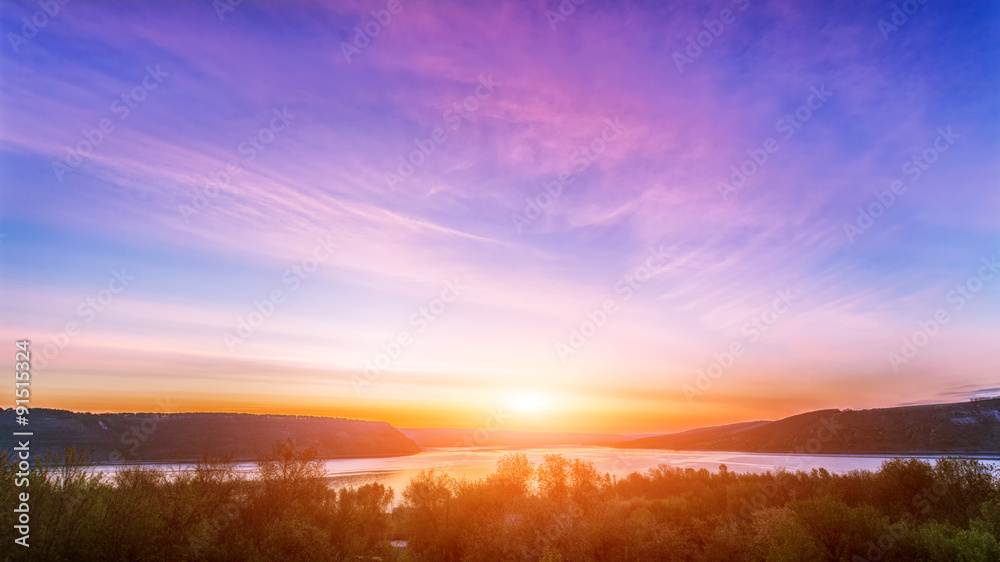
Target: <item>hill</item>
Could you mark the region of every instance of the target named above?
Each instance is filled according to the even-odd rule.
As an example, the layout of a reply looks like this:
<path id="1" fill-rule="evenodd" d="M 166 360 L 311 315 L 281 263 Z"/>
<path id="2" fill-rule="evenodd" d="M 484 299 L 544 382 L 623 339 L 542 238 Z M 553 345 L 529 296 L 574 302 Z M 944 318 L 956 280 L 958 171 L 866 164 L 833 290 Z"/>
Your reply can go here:
<path id="1" fill-rule="evenodd" d="M 714 427 L 700 428 L 673 434 L 649 437 L 615 443 L 610 446 L 621 448 L 640 448 L 758 452 L 849 453 L 921 452 L 934 453 L 1000 453 L 1000 398 L 971 402 L 908 406 L 863 410 L 822 410 L 805 413 L 774 421 L 747 422 Z"/>
<path id="2" fill-rule="evenodd" d="M 625 440 L 626 436 L 614 434 L 603 434 L 502 430 L 487 431 L 483 430 L 440 428 L 402 428 L 401 431 L 422 447 L 537 447 L 559 445 L 592 445 Z"/>
<path id="3" fill-rule="evenodd" d="M 232 455 L 235 459 L 250 460 L 270 449 L 275 442 L 288 437 L 294 438 L 301 447 L 315 447 L 321 458 L 384 457 L 416 454 L 421 448 L 389 423 L 324 417 L 219 413 L 121 413 L 103 414 L 81 413 L 52 409 L 32 408 L 29 415 L 30 423 L 28 429 L 14 425 L 15 415 L 8 409 L 3 412 L 4 425 L 7 432 L 30 430 L 35 434 L 30 438 L 32 455 L 39 455 L 47 452 L 60 453 L 68 446 L 91 450 L 97 462 L 125 460 L 139 461 L 194 460 L 204 455 L 219 456 Z"/>

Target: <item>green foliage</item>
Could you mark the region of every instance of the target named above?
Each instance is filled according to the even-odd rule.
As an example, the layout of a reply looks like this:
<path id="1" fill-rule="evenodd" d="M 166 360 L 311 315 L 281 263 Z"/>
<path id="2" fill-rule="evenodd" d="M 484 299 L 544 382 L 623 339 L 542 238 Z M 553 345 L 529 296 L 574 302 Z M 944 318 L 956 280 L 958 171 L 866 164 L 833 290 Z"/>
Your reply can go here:
<path id="1" fill-rule="evenodd" d="M 898 548 L 901 553 L 907 553 L 920 559 L 936 562 L 986 562 L 1000 560 L 1000 545 L 996 536 L 982 530 L 962 530 L 950 525 L 938 523 L 928 523 L 918 527 L 905 537 Z"/>
<path id="2" fill-rule="evenodd" d="M 453 490 L 456 486 L 456 482 L 446 474 L 436 472 L 432 470 L 422 471 L 408 484 L 403 493 L 404 505 L 409 508 L 405 517 L 407 536 L 412 543 L 414 549 L 434 558 L 445 556 L 455 548 L 457 525 L 451 513 Z"/>
<path id="3" fill-rule="evenodd" d="M 881 514 L 872 506 L 851 507 L 838 498 L 824 496 L 793 502 L 788 505 L 796 515 L 796 519 L 808 533 L 823 554 L 823 558 L 832 560 L 849 559 L 852 554 L 865 551 L 868 541 L 877 540 L 889 523 L 889 518 Z"/>
<path id="4" fill-rule="evenodd" d="M 199 560 L 547 560 L 685 560 L 689 561 L 898 560 L 1000 561 L 1000 483 L 994 470 L 973 459 L 942 458 L 933 465 L 917 459 L 893 459 L 876 471 L 835 475 L 823 470 L 753 474 L 675 468 L 663 465 L 616 480 L 599 472 L 589 463 L 548 454 L 537 467 L 522 452 L 502 456 L 494 473 L 479 481 L 456 480 L 435 470 L 421 472 L 403 489 L 401 504 L 393 506 L 394 490 L 378 484 L 331 490 L 314 451 L 304 450 L 286 439 L 258 459 L 256 474 L 242 475 L 231 460 L 204 459 L 192 470 L 173 473 L 140 465 L 122 466 L 110 480 L 91 471 L 91 459 L 72 449 L 59 458 L 44 457 L 32 469 L 30 483 L 32 528 L 30 552 L 13 552 L 8 542 L 0 552 L 45 561 L 132 560 L 168 561 Z M 16 460 L 0 451 L 0 501 L 12 505 L 20 488 L 15 486 Z M 0 525 L 13 526 L 13 513 L 0 510 Z"/>

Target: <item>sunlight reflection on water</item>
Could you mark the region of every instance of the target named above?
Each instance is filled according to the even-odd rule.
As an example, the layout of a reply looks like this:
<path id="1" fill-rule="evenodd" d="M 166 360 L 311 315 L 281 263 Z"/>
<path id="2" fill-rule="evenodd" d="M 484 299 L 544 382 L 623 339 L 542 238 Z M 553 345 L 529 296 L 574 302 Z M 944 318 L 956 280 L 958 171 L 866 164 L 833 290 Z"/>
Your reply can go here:
<path id="1" fill-rule="evenodd" d="M 447 467 L 446 471 L 453 477 L 474 480 L 484 477 L 493 471 L 500 456 L 512 452 L 526 452 L 531 462 L 540 463 L 545 455 L 555 453 L 593 463 L 599 472 L 623 477 L 633 472 L 643 472 L 660 464 L 697 469 L 704 468 L 714 472 L 724 463 L 730 472 L 740 473 L 773 471 L 783 468 L 790 471 L 824 468 L 833 473 L 844 473 L 854 470 L 878 470 L 883 461 L 894 456 L 860 455 L 804 455 L 726 452 L 676 451 L 645 449 L 614 449 L 603 447 L 568 446 L 543 448 L 447 448 L 429 449 L 412 456 L 381 458 L 331 459 L 323 461 L 331 483 L 335 487 L 356 487 L 375 481 L 394 488 L 396 504 L 400 501 L 402 491 L 411 478 L 424 469 Z M 1000 455 L 975 455 L 983 462 L 1000 469 Z M 193 464 L 154 464 L 147 465 L 173 470 L 189 470 Z M 115 472 L 116 466 L 103 464 L 94 470 L 109 475 Z M 254 462 L 238 464 L 238 470 L 249 473 L 256 469 Z M 931 462 L 943 455 L 917 455 Z"/>

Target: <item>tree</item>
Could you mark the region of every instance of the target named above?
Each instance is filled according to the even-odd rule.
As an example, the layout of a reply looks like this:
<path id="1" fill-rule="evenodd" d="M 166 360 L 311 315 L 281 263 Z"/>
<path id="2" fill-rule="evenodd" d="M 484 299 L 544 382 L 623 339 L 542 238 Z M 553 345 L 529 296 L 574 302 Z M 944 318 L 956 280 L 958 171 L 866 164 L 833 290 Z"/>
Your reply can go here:
<path id="1" fill-rule="evenodd" d="M 449 520 L 451 503 L 455 482 L 448 474 L 438 473 L 432 469 L 422 471 L 412 479 L 403 492 L 404 505 L 410 510 L 405 519 L 405 526 L 412 541 L 412 545 L 416 552 L 427 555 L 430 559 L 440 559 L 450 557 L 455 541 Z"/>
<path id="2" fill-rule="evenodd" d="M 538 468 L 537 473 L 539 492 L 543 499 L 557 504 L 565 502 L 568 498 L 569 486 L 569 474 L 570 462 L 561 455 L 555 454 L 548 454 L 543 457 L 543 462 Z"/>
<path id="3" fill-rule="evenodd" d="M 497 470 L 488 476 L 486 480 L 489 485 L 497 489 L 503 496 L 515 502 L 525 497 L 531 489 L 533 477 L 535 473 L 535 467 L 529 460 L 526 453 L 509 453 L 501 456 L 497 463 Z"/>

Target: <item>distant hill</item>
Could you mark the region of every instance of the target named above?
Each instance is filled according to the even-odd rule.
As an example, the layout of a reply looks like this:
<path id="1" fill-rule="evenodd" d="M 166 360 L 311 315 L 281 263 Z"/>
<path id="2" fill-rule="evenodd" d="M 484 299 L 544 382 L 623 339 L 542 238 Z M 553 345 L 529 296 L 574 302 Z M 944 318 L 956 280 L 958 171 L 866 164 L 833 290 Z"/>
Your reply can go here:
<path id="1" fill-rule="evenodd" d="M 16 425 L 14 413 L 9 409 L 2 412 L 5 432 L 30 430 L 35 434 L 30 438 L 32 455 L 39 455 L 47 451 L 60 454 L 68 446 L 90 449 L 98 462 L 120 459 L 150 461 L 198 459 L 207 453 L 212 456 L 232 455 L 235 459 L 250 460 L 270 449 L 275 442 L 288 437 L 294 438 L 300 446 L 315 447 L 320 457 L 326 458 L 399 456 L 414 454 L 422 449 L 389 423 L 323 417 L 216 413 L 135 413 L 103 414 L 77 413 L 64 410 L 32 408 L 29 415 L 30 423 L 26 429 Z M 9 437 L 4 443 L 13 443 Z"/>
<path id="2" fill-rule="evenodd" d="M 853 453 L 918 452 L 953 453 L 1000 453 L 1000 398 L 973 402 L 909 406 L 864 410 L 820 410 L 797 415 L 775 421 L 758 421 L 695 429 L 683 432 L 613 443 L 612 447 L 755 452 Z"/>
<path id="3" fill-rule="evenodd" d="M 483 430 L 440 428 L 402 428 L 401 431 L 422 447 L 538 447 L 558 445 L 583 445 L 604 444 L 614 441 L 621 441 L 627 439 L 625 435 L 557 432 L 549 432 L 498 430 L 489 431 Z"/>

